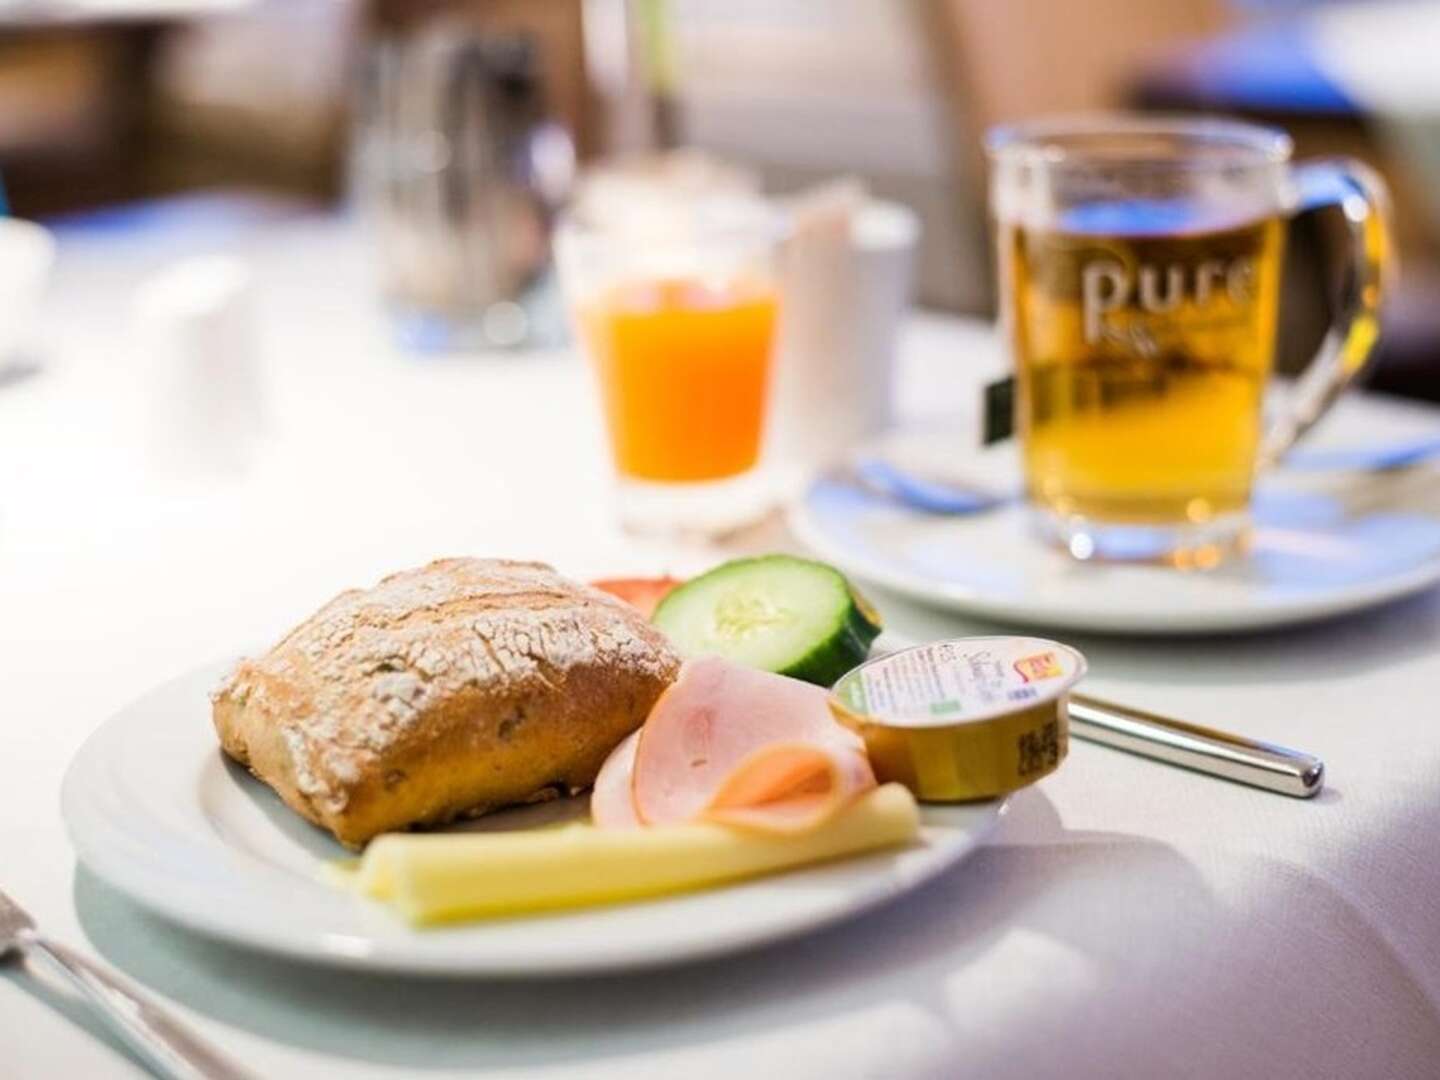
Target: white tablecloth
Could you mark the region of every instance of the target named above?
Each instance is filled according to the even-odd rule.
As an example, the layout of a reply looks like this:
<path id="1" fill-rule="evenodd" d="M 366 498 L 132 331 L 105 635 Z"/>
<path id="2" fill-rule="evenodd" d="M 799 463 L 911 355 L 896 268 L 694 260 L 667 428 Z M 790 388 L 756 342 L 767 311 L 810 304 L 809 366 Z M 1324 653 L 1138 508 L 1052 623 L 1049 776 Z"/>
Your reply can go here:
<path id="1" fill-rule="evenodd" d="M 168 1002 L 262 1077 L 738 1077 L 1423 1077 L 1440 1073 L 1440 716 L 1440 599 L 1433 593 L 1360 617 L 1287 634 L 1184 642 L 1084 640 L 1096 692 L 1306 748 L 1328 760 L 1330 785 L 1318 802 L 1298 802 L 1078 743 L 1061 772 L 1016 797 L 991 846 L 919 894 L 846 926 L 744 956 L 633 977 L 509 984 L 408 981 L 317 969 L 235 950 L 168 927 L 77 867 L 58 816 L 58 786 L 68 758 L 97 722 L 160 679 L 280 631 L 340 589 L 437 555 L 478 552 L 546 558 L 572 573 L 689 568 L 705 556 L 625 541 L 609 519 L 599 425 L 581 365 L 568 354 L 421 361 L 389 349 L 355 238 L 335 222 L 300 219 L 264 227 L 67 233 L 45 326 L 45 370 L 0 386 L 0 883 L 60 938 L 88 948 Z M 163 468 L 146 452 L 146 390 L 126 332 L 126 297 L 139 273 L 184 250 L 221 246 L 252 254 L 261 270 L 268 431 L 247 460 L 221 475 Z M 0 969 L 0 1077 L 142 1076 L 140 1069 L 63 989 L 11 967 Z M 904 411 L 940 414 L 970 402 L 973 378 L 994 367 L 993 342 L 974 324 L 918 317 L 907 330 L 901 367 Z M 893 625 L 908 634 L 957 633 L 967 625 L 881 597 Z"/>

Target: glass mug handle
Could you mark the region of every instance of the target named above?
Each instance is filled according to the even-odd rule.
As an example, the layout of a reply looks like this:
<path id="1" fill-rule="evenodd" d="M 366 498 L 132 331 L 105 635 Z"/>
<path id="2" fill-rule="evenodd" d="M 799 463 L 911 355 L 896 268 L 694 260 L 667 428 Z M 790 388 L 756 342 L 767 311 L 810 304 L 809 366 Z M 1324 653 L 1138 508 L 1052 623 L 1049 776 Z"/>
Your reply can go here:
<path id="1" fill-rule="evenodd" d="M 1269 426 L 1260 453 L 1261 468 L 1275 464 L 1332 406 L 1355 376 L 1364 368 L 1378 338 L 1378 314 L 1383 294 L 1393 275 L 1388 191 L 1381 177 L 1366 164 L 1347 157 L 1303 162 L 1294 167 L 1291 174 L 1299 194 L 1297 214 L 1333 208 L 1341 212 L 1348 230 L 1349 245 L 1347 264 L 1341 284 L 1337 315 L 1312 361 L 1298 379 L 1284 413 Z"/>

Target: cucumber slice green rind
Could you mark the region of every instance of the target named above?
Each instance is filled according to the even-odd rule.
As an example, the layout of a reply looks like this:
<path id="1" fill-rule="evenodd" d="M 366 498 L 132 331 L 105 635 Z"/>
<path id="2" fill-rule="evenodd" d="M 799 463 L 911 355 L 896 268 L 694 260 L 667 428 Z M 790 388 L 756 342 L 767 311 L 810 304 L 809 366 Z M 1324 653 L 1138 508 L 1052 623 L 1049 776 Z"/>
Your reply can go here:
<path id="1" fill-rule="evenodd" d="M 821 563 L 784 554 L 732 560 L 680 586 L 662 600 L 652 619 L 685 656 L 719 654 L 731 660 L 828 687 L 865 659 L 881 627 L 877 613 L 837 569 Z"/>

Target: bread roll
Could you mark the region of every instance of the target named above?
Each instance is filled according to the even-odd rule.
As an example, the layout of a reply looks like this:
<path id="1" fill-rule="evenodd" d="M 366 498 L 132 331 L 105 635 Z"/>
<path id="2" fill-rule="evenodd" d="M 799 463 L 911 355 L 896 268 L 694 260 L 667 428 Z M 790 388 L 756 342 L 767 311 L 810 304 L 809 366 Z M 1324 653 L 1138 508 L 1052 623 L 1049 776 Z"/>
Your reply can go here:
<path id="1" fill-rule="evenodd" d="M 590 786 L 610 750 L 643 722 L 652 704 L 678 672 L 679 659 L 661 634 L 628 605 L 594 589 L 568 581 L 542 563 L 451 558 L 387 577 L 372 589 L 343 592 L 261 657 L 243 661 L 212 695 L 214 724 L 224 751 L 251 770 L 297 812 L 355 849 L 384 832 L 451 820 Z"/>

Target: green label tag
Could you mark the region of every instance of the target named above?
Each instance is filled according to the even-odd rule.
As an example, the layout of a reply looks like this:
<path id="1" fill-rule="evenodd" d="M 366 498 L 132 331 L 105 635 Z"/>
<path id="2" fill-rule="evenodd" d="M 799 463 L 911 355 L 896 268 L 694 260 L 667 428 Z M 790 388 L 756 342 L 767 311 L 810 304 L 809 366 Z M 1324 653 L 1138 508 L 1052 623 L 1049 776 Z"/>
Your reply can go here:
<path id="1" fill-rule="evenodd" d="M 987 446 L 1011 438 L 1014 433 L 1015 395 L 1015 380 L 1012 375 L 985 385 L 983 392 L 984 397 L 982 443 Z"/>

